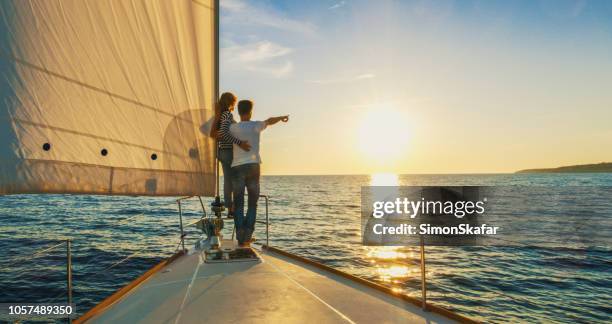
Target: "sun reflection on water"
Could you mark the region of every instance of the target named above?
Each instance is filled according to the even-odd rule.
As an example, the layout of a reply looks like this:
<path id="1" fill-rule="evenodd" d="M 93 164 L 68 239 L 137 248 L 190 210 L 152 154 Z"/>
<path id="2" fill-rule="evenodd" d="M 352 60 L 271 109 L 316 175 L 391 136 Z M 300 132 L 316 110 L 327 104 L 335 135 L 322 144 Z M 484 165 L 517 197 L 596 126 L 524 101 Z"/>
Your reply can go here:
<path id="1" fill-rule="evenodd" d="M 419 269 L 417 266 L 410 266 L 411 260 L 415 258 L 415 253 L 410 251 L 404 251 L 405 247 L 393 246 L 378 246 L 374 247 L 367 247 L 367 258 L 374 267 L 379 280 L 383 282 L 387 282 L 395 284 L 399 284 L 403 282 L 408 278 L 414 276 Z"/>
<path id="2" fill-rule="evenodd" d="M 367 252 L 367 258 L 374 267 L 379 281 L 395 284 L 400 284 L 410 277 L 415 275 L 414 272 L 418 271 L 419 267 L 409 267 L 406 263 L 415 258 L 414 252 L 406 251 L 405 248 L 397 246 L 375 246 L 366 248 Z M 391 173 L 378 173 L 370 175 L 370 186 L 399 186 L 399 178 L 397 174 Z M 386 195 L 395 193 L 394 190 L 383 192 L 373 191 L 374 195 Z M 404 290 L 398 287 L 393 287 L 395 293 L 400 293 Z M 388 197 L 381 197 L 382 201 Z"/>
<path id="3" fill-rule="evenodd" d="M 401 279 L 409 277 L 413 271 L 406 266 L 398 265 L 383 267 L 379 267 L 376 269 L 380 279 L 385 282 L 390 282 L 397 283 L 401 281 L 397 279 Z"/>
<path id="4" fill-rule="evenodd" d="M 367 257 L 371 259 L 382 259 L 390 261 L 401 259 L 411 258 L 414 257 L 414 253 L 406 253 L 398 250 L 402 247 L 394 246 L 378 246 L 376 247 L 369 247 L 367 254 Z"/>

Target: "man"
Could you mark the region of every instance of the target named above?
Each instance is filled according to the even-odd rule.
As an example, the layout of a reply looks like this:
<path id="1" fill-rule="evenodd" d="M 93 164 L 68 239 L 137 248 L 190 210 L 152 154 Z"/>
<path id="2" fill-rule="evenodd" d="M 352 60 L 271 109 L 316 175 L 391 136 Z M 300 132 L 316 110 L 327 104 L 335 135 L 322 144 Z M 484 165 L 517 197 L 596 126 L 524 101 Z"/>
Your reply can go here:
<path id="1" fill-rule="evenodd" d="M 259 151 L 260 149 L 260 133 L 268 126 L 274 125 L 280 121 L 287 122 L 290 116 L 273 117 L 263 121 L 251 121 L 253 106 L 253 102 L 249 100 L 242 100 L 238 102 L 238 110 L 240 117 L 240 122 L 231 125 L 230 130 L 231 134 L 242 141 L 247 141 L 251 146 L 250 151 L 242 150 L 237 144 L 233 144 L 232 182 L 235 212 L 234 219 L 236 230 L 236 235 L 238 242 L 241 247 L 246 247 L 250 246 L 255 225 L 257 208 L 260 191 L 260 167 L 261 159 Z M 244 215 L 244 197 L 245 187 L 247 188 L 248 196 L 248 206 L 246 217 Z"/>

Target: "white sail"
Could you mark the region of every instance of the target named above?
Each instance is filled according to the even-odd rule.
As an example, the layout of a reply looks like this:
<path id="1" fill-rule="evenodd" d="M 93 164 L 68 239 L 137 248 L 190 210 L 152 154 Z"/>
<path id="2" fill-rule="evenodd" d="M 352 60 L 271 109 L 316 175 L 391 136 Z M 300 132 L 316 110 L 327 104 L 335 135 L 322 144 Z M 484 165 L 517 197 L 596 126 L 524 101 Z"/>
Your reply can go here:
<path id="1" fill-rule="evenodd" d="M 214 73 L 215 53 L 214 0 L 2 0 L 0 8 L 0 194 L 25 193 L 79 193 L 125 195 L 213 195 L 215 186 L 215 160 L 214 140 L 202 133 L 199 128 L 212 117 L 216 89 Z"/>

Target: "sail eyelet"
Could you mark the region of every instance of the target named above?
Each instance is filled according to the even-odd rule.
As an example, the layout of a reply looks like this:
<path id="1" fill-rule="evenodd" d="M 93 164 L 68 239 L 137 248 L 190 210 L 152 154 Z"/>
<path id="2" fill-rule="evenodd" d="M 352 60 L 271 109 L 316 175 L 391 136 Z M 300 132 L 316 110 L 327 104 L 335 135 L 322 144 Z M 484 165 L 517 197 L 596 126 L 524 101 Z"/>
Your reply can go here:
<path id="1" fill-rule="evenodd" d="M 100 152 L 102 156 L 106 156 L 108 153 L 107 149 L 102 149 L 101 152 Z"/>
<path id="2" fill-rule="evenodd" d="M 157 156 L 158 158 L 157 154 L 153 153 L 151 156 L 151 160 L 157 160 Z"/>
<path id="3" fill-rule="evenodd" d="M 42 148 L 44 151 L 48 151 L 52 148 L 51 147 L 50 143 L 44 143 L 42 147 Z"/>

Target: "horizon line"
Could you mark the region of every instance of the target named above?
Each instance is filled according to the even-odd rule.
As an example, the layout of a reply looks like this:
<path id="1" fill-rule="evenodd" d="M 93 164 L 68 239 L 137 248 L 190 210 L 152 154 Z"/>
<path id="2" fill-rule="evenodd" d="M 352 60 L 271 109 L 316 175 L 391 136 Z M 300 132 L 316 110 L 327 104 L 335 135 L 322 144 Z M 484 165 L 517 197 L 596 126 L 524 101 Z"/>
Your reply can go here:
<path id="1" fill-rule="evenodd" d="M 374 172 L 372 173 L 363 173 L 359 174 L 349 173 L 341 173 L 331 174 L 333 173 L 325 174 L 266 174 L 262 174 L 262 176 L 370 176 L 376 174 L 385 174 L 408 175 L 490 175 L 513 174 L 517 174 L 517 172 L 470 172 L 448 173 L 449 172 L 443 173 L 407 173 L 385 172 Z"/>

